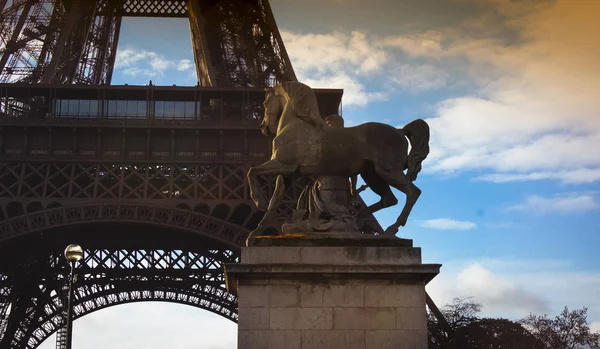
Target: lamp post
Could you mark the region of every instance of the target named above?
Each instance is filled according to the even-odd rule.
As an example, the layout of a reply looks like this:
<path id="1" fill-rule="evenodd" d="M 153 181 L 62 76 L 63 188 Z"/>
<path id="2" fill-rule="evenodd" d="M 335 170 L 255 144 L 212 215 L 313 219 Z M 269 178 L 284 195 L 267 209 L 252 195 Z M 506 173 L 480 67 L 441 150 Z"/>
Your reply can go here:
<path id="1" fill-rule="evenodd" d="M 71 267 L 70 271 L 69 284 L 69 288 L 67 310 L 66 328 L 67 344 L 66 348 L 71 349 L 72 335 L 72 309 L 73 295 L 74 271 L 76 263 L 82 259 L 83 255 L 83 251 L 81 246 L 75 244 L 71 244 L 66 247 L 64 252 L 64 256 L 69 262 Z"/>

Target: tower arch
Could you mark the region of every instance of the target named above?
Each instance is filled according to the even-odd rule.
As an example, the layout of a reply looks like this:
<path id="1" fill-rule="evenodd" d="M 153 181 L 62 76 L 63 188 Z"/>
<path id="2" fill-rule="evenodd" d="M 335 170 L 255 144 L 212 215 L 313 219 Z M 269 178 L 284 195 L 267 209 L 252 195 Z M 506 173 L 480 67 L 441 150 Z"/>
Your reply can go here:
<path id="1" fill-rule="evenodd" d="M 134 302 L 151 301 L 171 302 L 200 308 L 237 322 L 237 297 L 226 291 L 223 263 L 238 263 L 241 243 L 249 231 L 245 228 L 212 216 L 189 210 L 153 205 L 113 204 L 96 204 L 58 207 L 29 213 L 0 222 L 0 247 L 8 253 L 0 257 L 0 296 L 6 304 L 13 304 L 7 314 L 20 311 L 17 323 L 4 323 L 4 338 L 0 338 L 3 344 L 10 338 L 10 346 L 17 348 L 35 348 L 64 325 L 64 313 L 66 303 L 69 267 L 61 253 L 66 244 L 76 242 L 84 248 L 84 257 L 76 269 L 78 278 L 74 288 L 73 310 L 75 319 L 112 306 Z M 35 247 L 27 244 L 32 240 L 36 240 Z M 28 304 L 33 298 L 34 304 Z"/>

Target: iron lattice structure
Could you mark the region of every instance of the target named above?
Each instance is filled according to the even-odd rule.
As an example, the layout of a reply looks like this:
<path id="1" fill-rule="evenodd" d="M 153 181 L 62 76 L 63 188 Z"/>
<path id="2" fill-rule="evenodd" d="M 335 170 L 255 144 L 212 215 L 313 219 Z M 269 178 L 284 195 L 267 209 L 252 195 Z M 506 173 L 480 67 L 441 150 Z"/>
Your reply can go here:
<path id="1" fill-rule="evenodd" d="M 2 0 L 0 4 L 2 20 L 0 24 L 0 67 L 2 71 L 0 82 L 91 84 L 110 84 L 115 60 L 122 16 L 155 17 L 185 17 L 189 18 L 198 81 L 200 86 L 225 87 L 255 87 L 272 86 L 278 81 L 290 81 L 296 79 L 269 4 L 267 0 L 165 0 L 161 1 L 137 0 L 18 0 L 10 1 Z"/>
<path id="2" fill-rule="evenodd" d="M 224 290 L 222 264 L 236 262 L 239 254 L 223 246 L 209 246 L 205 244 L 204 248 L 173 249 L 165 248 L 156 249 L 148 248 L 140 249 L 94 248 L 86 249 L 86 255 L 77 271 L 79 277 L 75 283 L 74 319 L 113 305 L 133 302 L 158 300 L 190 305 L 207 310 L 232 320 L 237 321 L 237 298 Z M 0 282 L 0 294 L 14 302 L 13 306 L 26 315 L 25 320 L 15 324 L 5 330 L 12 332 L 14 337 L 11 343 L 7 342 L 11 347 L 36 347 L 46 338 L 63 326 L 66 292 L 65 286 L 68 272 L 62 255 L 37 250 L 34 262 L 28 265 L 13 265 L 11 272 L 4 274 Z M 24 274 L 35 280 L 35 287 L 24 287 L 23 283 L 19 283 L 19 293 L 11 292 L 7 290 L 15 285 L 13 278 L 20 280 Z"/>
<path id="3" fill-rule="evenodd" d="M 226 292 L 222 264 L 236 262 L 244 239 L 264 215 L 250 201 L 246 176 L 249 167 L 266 161 L 270 155 L 270 141 L 257 130 L 263 114 L 264 88 L 276 83 L 296 79 L 267 0 L 85 0 L 0 0 L 0 348 L 35 348 L 47 337 L 57 330 L 57 348 L 65 347 L 64 326 L 68 268 L 61 254 L 65 246 L 73 242 L 85 247 L 85 260 L 77 270 L 74 305 L 76 318 L 106 307 L 135 301 L 161 300 L 199 307 L 237 321 L 237 299 Z M 110 86 L 117 48 L 122 17 L 183 17 L 189 19 L 198 83 L 196 87 Z M 315 90 L 322 116 L 339 113 L 342 90 Z M 307 180 L 294 180 L 278 213 L 282 220 L 290 217 L 299 193 L 307 186 Z M 381 228 L 372 217 L 363 226 L 363 233 L 381 233 Z M 274 189 L 274 178 L 263 178 L 260 183 L 269 195 Z M 365 206 L 361 199 L 357 198 L 356 210 Z"/>
<path id="4" fill-rule="evenodd" d="M 133 86 L 88 86 L 21 84 L 0 84 L 0 347 L 34 348 L 58 328 L 57 346 L 64 345 L 63 322 L 66 269 L 61 264 L 60 252 L 70 242 L 84 246 L 91 259 L 98 258 L 112 267 L 100 270 L 82 266 L 79 270 L 79 285 L 75 291 L 76 318 L 100 308 L 138 300 L 163 300 L 187 304 L 210 310 L 231 320 L 236 320 L 236 300 L 225 290 L 221 264 L 235 260 L 247 235 L 263 216 L 250 199 L 246 175 L 250 166 L 264 162 L 270 157 L 270 139 L 259 133 L 265 90 L 260 88 L 232 88 Z M 317 90 L 316 94 L 322 116 L 337 113 L 341 98 L 341 90 Z M 283 220 L 290 217 L 298 196 L 308 183 L 297 178 L 290 186 L 278 214 Z M 362 227 L 365 233 L 378 233 L 382 230 L 373 219 Z M 261 178 L 261 186 L 270 195 L 274 189 L 274 178 Z M 194 273 L 180 271 L 177 267 L 190 261 Z M 359 197 L 356 209 L 365 206 Z"/>

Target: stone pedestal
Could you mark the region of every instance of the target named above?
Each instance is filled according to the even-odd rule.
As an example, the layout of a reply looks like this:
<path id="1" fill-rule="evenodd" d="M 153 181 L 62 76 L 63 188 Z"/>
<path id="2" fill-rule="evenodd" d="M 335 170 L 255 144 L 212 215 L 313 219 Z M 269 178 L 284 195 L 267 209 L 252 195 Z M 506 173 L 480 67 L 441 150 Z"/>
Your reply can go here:
<path id="1" fill-rule="evenodd" d="M 298 236 L 285 238 L 265 237 L 253 240 L 253 246 L 242 248 L 241 263 L 225 266 L 228 291 L 238 294 L 239 301 L 238 349 L 427 349 L 426 304 L 425 285 L 439 272 L 440 264 L 421 264 L 421 248 L 413 248 L 411 240 L 383 238 L 314 238 Z"/>

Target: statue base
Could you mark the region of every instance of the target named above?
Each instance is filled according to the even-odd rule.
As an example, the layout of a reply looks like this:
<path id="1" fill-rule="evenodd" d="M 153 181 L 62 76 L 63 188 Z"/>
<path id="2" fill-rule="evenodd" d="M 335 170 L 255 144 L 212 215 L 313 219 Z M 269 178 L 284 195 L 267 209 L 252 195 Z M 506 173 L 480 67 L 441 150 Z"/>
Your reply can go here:
<path id="1" fill-rule="evenodd" d="M 421 264 L 421 249 L 412 246 L 412 240 L 342 233 L 315 233 L 278 236 L 264 236 L 251 239 L 249 247 L 243 247 L 239 264 L 225 265 L 226 280 L 228 291 L 238 295 L 238 349 L 300 349 L 304 348 L 349 349 L 389 349 L 394 348 L 427 349 L 427 326 L 425 285 L 439 273 L 440 264 Z"/>
<path id="2" fill-rule="evenodd" d="M 317 220 L 316 222 L 312 222 L 305 220 L 300 220 L 298 221 L 287 222 L 282 225 L 282 234 L 303 234 L 310 231 L 313 234 L 317 234 L 333 232 L 343 232 L 346 234 L 361 234 L 355 220 L 339 221 L 335 220 L 331 221 L 327 221 Z"/>

